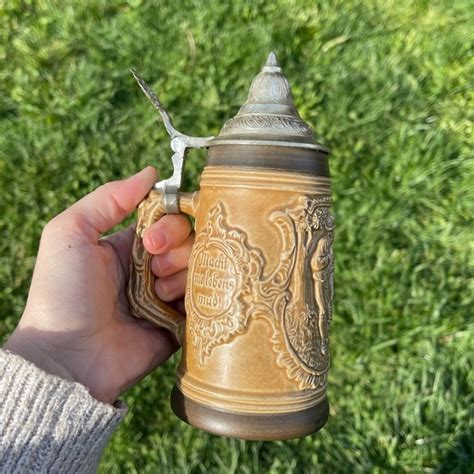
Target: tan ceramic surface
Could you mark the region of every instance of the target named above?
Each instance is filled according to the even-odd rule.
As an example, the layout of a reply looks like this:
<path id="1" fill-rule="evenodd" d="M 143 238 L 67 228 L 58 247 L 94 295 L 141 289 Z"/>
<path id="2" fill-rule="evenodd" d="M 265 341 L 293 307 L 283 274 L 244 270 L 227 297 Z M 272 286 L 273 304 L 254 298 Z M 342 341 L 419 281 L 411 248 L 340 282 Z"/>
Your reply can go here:
<path id="1" fill-rule="evenodd" d="M 186 299 L 187 320 L 185 326 L 182 360 L 178 370 L 177 387 L 187 398 L 216 409 L 236 413 L 259 414 L 279 414 L 300 411 L 321 403 L 325 397 L 329 362 L 328 345 L 328 327 L 332 310 L 332 240 L 333 220 L 329 213 L 330 191 L 328 178 L 279 171 L 215 167 L 207 166 L 202 176 L 199 193 L 181 197 L 181 208 L 196 217 L 196 238 L 189 265 Z M 131 302 L 137 316 L 146 318 L 172 330 L 181 341 L 184 320 L 174 312 L 170 311 L 154 296 L 152 276 L 139 257 L 147 253 L 140 249 L 140 233 L 163 214 L 158 193 L 151 196 L 141 207 L 132 267 Z M 150 290 L 140 295 L 140 286 Z"/>

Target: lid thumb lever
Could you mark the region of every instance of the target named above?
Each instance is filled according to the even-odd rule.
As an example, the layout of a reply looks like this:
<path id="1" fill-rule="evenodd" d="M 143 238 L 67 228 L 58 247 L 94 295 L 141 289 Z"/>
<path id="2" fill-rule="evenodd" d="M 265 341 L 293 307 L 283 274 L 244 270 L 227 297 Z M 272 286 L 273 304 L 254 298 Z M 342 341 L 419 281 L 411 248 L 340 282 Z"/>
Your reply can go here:
<path id="1" fill-rule="evenodd" d="M 198 137 L 188 136 L 178 131 L 174 126 L 170 116 L 159 100 L 154 92 L 134 69 L 130 69 L 131 73 L 138 83 L 142 91 L 159 112 L 165 127 L 171 139 L 171 148 L 174 153 L 172 156 L 173 172 L 171 177 L 158 182 L 154 185 L 154 189 L 160 190 L 164 193 L 163 200 L 166 213 L 171 214 L 179 213 L 178 193 L 181 188 L 184 160 L 189 148 L 206 148 L 209 146 L 208 142 L 215 137 L 211 136 L 207 137 Z"/>

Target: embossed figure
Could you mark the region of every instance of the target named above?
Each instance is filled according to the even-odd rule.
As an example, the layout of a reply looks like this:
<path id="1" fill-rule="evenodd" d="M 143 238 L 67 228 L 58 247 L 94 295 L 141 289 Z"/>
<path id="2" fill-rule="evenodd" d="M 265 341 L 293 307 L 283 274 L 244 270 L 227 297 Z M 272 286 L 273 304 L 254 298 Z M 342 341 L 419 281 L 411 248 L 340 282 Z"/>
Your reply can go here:
<path id="1" fill-rule="evenodd" d="M 293 205 L 280 214 L 289 219 L 289 227 L 292 231 L 285 233 L 286 238 L 282 240 L 282 257 L 291 262 L 292 270 L 288 276 L 290 280 L 288 303 L 283 309 L 281 336 L 274 336 L 275 350 L 279 353 L 278 363 L 287 369 L 288 376 L 298 381 L 300 389 L 317 389 L 326 383 L 329 364 L 328 343 L 328 323 L 331 314 L 332 282 L 332 257 L 331 248 L 334 223 L 329 211 L 329 197 L 312 198 L 307 196 L 301 196 Z"/>
<path id="2" fill-rule="evenodd" d="M 332 255 L 332 250 L 328 236 L 324 236 L 318 241 L 316 249 L 311 259 L 312 279 L 313 277 L 315 298 L 317 306 L 318 325 L 321 342 L 321 352 L 325 355 L 328 349 L 328 327 L 331 316 L 331 303 L 333 290 Z"/>

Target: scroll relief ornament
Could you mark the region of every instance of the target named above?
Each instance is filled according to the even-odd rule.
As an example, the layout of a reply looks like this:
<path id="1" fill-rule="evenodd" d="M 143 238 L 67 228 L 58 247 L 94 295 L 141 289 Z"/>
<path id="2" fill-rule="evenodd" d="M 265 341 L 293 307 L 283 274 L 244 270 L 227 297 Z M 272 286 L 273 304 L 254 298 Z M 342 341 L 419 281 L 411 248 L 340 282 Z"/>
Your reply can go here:
<path id="1" fill-rule="evenodd" d="M 264 115 L 238 115 L 227 122 L 222 130 L 223 134 L 241 133 L 245 131 L 250 131 L 261 132 L 266 129 L 271 130 L 275 130 L 289 134 L 300 134 L 311 137 L 313 132 L 312 129 L 299 118 L 294 118 L 290 116 Z"/>
<path id="2" fill-rule="evenodd" d="M 200 232 L 193 249 L 192 265 L 188 275 L 187 296 L 186 300 L 191 338 L 202 365 L 215 347 L 230 341 L 247 330 L 250 318 L 265 317 L 273 327 L 273 342 L 278 364 L 286 370 L 289 377 L 298 382 L 300 389 L 318 388 L 325 383 L 329 364 L 328 345 L 328 328 L 332 313 L 333 277 L 333 259 L 332 248 L 334 221 L 329 213 L 330 197 L 313 198 L 302 196 L 283 210 L 275 210 L 269 218 L 279 231 L 280 239 L 280 254 L 277 265 L 269 273 L 265 272 L 266 263 L 262 251 L 250 245 L 246 232 L 228 224 L 225 205 L 220 201 L 211 209 L 205 229 Z"/>

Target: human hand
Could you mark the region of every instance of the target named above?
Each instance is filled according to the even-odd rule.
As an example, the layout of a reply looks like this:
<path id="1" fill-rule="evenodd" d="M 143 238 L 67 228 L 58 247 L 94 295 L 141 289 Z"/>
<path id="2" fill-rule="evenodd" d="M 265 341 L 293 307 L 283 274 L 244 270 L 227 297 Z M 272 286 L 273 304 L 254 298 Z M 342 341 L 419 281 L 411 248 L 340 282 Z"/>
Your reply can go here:
<path id="1" fill-rule="evenodd" d="M 125 229 L 103 239 L 99 236 L 124 220 L 147 194 L 157 179 L 155 169 L 148 167 L 128 179 L 108 183 L 89 194 L 51 220 L 44 228 L 25 310 L 17 327 L 5 346 L 48 372 L 83 384 L 97 400 L 112 403 L 123 392 L 167 359 L 178 348 L 177 344 L 166 330 L 153 327 L 147 322 L 133 318 L 130 314 L 126 291 L 129 273 L 128 261 L 133 241 L 133 228 Z M 144 236 L 144 247 L 154 255 L 151 266 L 156 277 L 155 289 L 160 299 L 169 302 L 184 296 L 188 260 L 193 240 L 190 221 L 183 215 L 165 216 L 147 230 Z"/>

